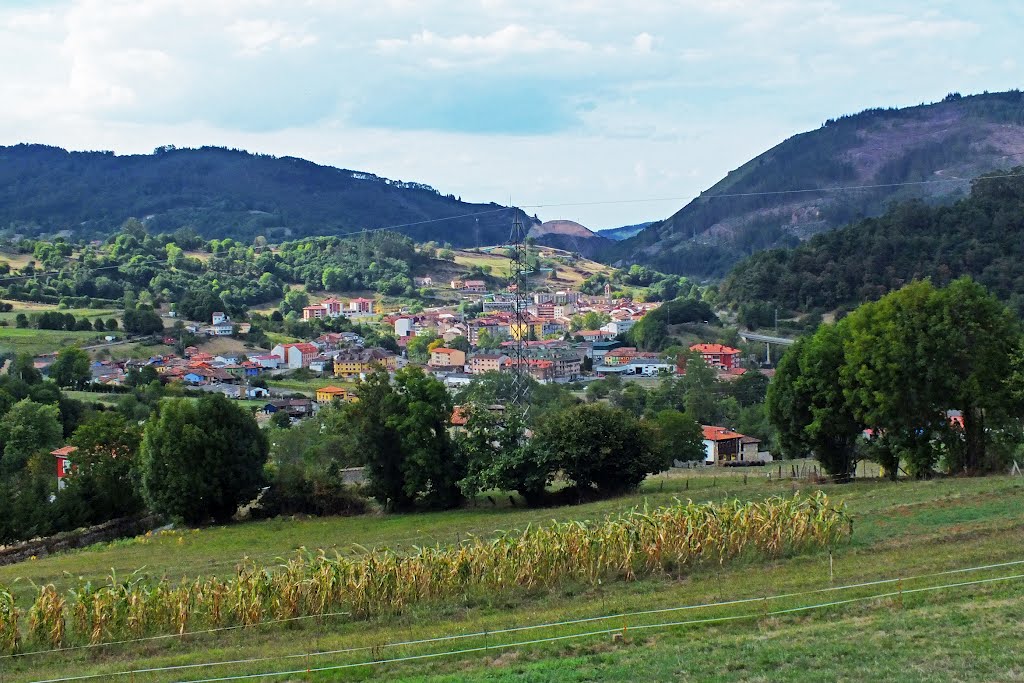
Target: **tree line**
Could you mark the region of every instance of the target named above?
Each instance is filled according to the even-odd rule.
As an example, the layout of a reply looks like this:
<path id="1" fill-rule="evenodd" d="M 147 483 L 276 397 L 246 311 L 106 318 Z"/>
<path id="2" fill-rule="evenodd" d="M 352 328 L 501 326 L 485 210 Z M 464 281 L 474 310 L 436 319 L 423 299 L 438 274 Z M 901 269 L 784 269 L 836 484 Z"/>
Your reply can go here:
<path id="1" fill-rule="evenodd" d="M 999 471 L 1013 458 L 1022 441 L 1021 402 L 1024 398 L 1024 354 L 1019 320 L 983 286 L 967 277 L 940 288 L 927 281 L 914 282 L 873 302 L 864 304 L 838 323 L 822 325 L 814 335 L 800 339 L 783 357 L 767 394 L 767 409 L 786 455 L 796 458 L 814 454 L 829 473 L 841 479 L 851 476 L 859 459 L 871 459 L 881 464 L 889 476 L 896 478 L 901 469 L 918 478 L 931 476 L 938 468 L 950 474 Z"/>

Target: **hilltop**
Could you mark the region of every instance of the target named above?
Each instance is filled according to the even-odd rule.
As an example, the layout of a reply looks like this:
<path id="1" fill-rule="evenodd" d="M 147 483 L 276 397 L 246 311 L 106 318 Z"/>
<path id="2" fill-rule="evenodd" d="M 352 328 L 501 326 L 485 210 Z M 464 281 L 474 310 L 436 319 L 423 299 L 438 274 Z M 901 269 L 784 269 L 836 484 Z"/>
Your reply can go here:
<path id="1" fill-rule="evenodd" d="M 536 224 L 530 229 L 528 236 L 536 239 L 538 243 L 568 251 L 578 253 L 586 257 L 592 257 L 611 244 L 609 240 L 574 221 L 568 220 L 551 220 L 540 224 Z"/>
<path id="2" fill-rule="evenodd" d="M 193 149 L 159 148 L 151 155 L 116 155 L 111 152 L 70 152 L 57 147 L 24 144 L 0 148 L 0 224 L 10 232 L 36 236 L 69 231 L 73 237 L 104 237 L 116 231 L 128 218 L 142 219 L 150 233 L 170 232 L 187 225 L 204 236 L 248 241 L 260 234 L 272 242 L 307 236 L 338 235 L 386 226 L 403 226 L 396 230 L 419 241 L 448 242 L 455 246 L 477 246 L 507 241 L 513 216 L 510 210 L 497 204 L 473 204 L 420 183 L 391 180 L 367 172 L 335 168 L 292 157 L 277 157 L 218 147 Z M 520 212 L 520 217 L 529 228 L 535 222 Z"/>
<path id="3" fill-rule="evenodd" d="M 940 102 L 899 109 L 874 109 L 828 121 L 819 129 L 793 136 L 741 166 L 670 217 L 607 249 L 604 259 L 622 264 L 643 263 L 662 271 L 701 276 L 720 276 L 743 257 L 764 249 L 789 246 L 861 218 L 880 215 L 892 202 L 915 198 L 934 204 L 952 201 L 968 194 L 970 180 L 995 169 L 1010 167 L 1024 159 L 1024 93 L 1013 91 L 962 97 L 953 93 Z M 838 192 L 813 190 L 855 186 L 863 189 Z"/>

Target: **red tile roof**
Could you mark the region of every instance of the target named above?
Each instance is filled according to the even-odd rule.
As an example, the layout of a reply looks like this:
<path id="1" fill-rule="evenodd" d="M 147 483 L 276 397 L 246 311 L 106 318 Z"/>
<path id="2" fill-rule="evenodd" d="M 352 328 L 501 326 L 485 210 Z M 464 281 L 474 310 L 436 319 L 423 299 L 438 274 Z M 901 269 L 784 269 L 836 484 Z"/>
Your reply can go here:
<path id="1" fill-rule="evenodd" d="M 455 406 L 450 420 L 451 424 L 457 426 L 465 426 L 468 422 L 468 415 L 466 409 L 462 406 Z"/>
<path id="2" fill-rule="evenodd" d="M 743 435 L 723 427 L 702 425 L 703 435 L 703 439 L 711 441 L 718 441 L 741 438 Z"/>
<path id="3" fill-rule="evenodd" d="M 740 350 L 720 344 L 695 344 L 690 347 L 690 351 L 695 351 L 702 354 L 715 354 L 728 355 L 741 354 Z"/>

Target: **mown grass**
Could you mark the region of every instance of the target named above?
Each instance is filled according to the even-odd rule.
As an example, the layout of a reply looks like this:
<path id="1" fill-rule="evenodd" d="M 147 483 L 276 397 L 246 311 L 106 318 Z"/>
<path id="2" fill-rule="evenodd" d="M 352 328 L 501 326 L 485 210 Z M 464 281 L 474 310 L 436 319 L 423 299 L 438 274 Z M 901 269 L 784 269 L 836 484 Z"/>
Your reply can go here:
<path id="1" fill-rule="evenodd" d="M 704 565 L 681 577 L 663 577 L 593 587 L 569 583 L 552 592 L 522 591 L 485 597 L 468 596 L 361 623 L 340 617 L 289 625 L 5 661 L 8 680 L 30 680 L 59 672 L 108 674 L 123 670 L 257 657 L 268 661 L 135 676 L 136 681 L 181 680 L 306 668 L 305 659 L 281 659 L 282 655 L 365 646 L 373 651 L 310 657 L 311 667 L 425 653 L 626 626 L 626 641 L 613 643 L 608 635 L 430 660 L 325 673 L 317 677 L 293 676 L 290 680 L 705 680 L 1012 680 L 1021 678 L 1015 631 L 1024 615 L 1024 585 L 1020 580 L 905 596 L 901 604 L 890 598 L 783 616 L 763 617 L 760 606 L 742 605 L 558 627 L 443 643 L 381 649 L 386 642 L 496 629 L 613 613 L 778 594 L 1024 558 L 1024 478 L 996 477 L 895 483 L 877 481 L 822 487 L 832 497 L 845 500 L 856 519 L 853 541 L 834 550 L 831 568 L 827 552 L 815 552 L 767 562 L 753 558 L 726 566 Z M 439 541 L 552 519 L 586 519 L 647 502 L 653 505 L 683 496 L 695 499 L 754 498 L 814 489 L 805 483 L 765 479 L 764 470 L 744 480 L 741 472 L 691 473 L 649 480 L 638 494 L 611 501 L 543 510 L 488 507 L 433 514 L 317 520 L 280 520 L 203 530 L 175 538 L 122 542 L 0 569 L 0 584 L 20 575 L 39 581 L 59 580 L 63 571 L 95 577 L 144 565 L 172 574 L 232 573 L 240 556 L 283 554 L 298 546 L 401 545 Z M 664 621 L 753 614 L 752 619 L 642 631 L 627 628 Z M 905 582 L 907 588 L 1024 572 L 1024 568 L 1013 568 Z M 771 603 L 785 608 L 822 601 L 818 595 Z M 868 596 L 893 589 L 883 586 L 857 589 L 850 596 Z"/>

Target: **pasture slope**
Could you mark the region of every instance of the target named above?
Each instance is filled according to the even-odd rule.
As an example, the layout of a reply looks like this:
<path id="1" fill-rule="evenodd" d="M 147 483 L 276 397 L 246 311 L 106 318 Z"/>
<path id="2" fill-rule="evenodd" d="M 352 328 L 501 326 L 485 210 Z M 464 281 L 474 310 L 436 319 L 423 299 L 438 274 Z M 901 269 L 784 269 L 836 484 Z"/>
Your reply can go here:
<path id="1" fill-rule="evenodd" d="M 844 501 L 854 519 L 854 536 L 832 548 L 793 553 L 774 559 L 745 556 L 720 565 L 712 560 L 680 573 L 593 585 L 580 581 L 420 603 L 398 613 L 359 619 L 340 615 L 217 632 L 0 659 L 0 676 L 6 682 L 48 679 L 138 681 L 253 680 L 534 681 L 735 680 L 1016 680 L 1022 676 L 1017 638 L 1024 607 L 1024 478 L 1008 476 L 895 483 L 870 480 L 840 486 L 766 477 L 764 472 L 673 473 L 649 479 L 638 493 L 610 501 L 542 510 L 481 505 L 447 513 L 330 519 L 276 520 L 127 540 L 0 568 L 0 583 L 10 586 L 23 607 L 36 584 L 52 582 L 61 589 L 104 578 L 113 568 L 121 578 L 142 566 L 175 577 L 204 575 L 235 576 L 242 556 L 271 568 L 300 547 L 340 548 L 347 553 L 445 543 L 552 520 L 595 519 L 637 506 L 670 504 L 675 498 L 721 501 L 825 491 L 833 501 Z"/>

